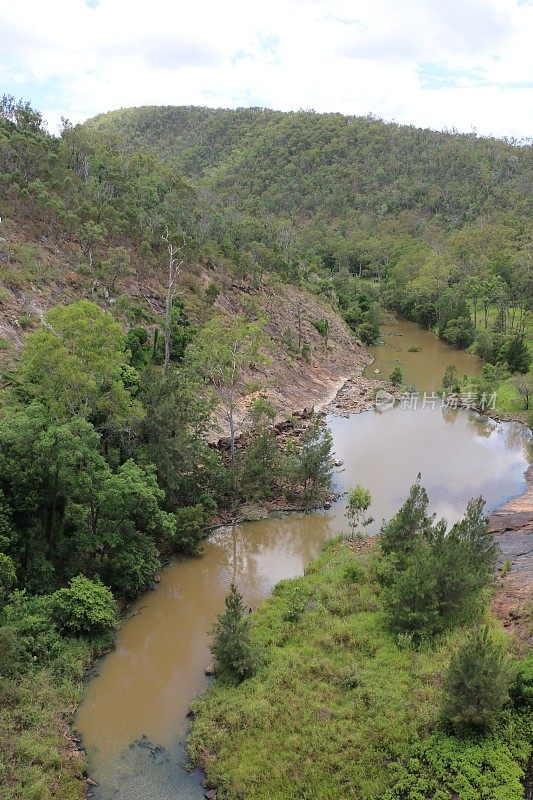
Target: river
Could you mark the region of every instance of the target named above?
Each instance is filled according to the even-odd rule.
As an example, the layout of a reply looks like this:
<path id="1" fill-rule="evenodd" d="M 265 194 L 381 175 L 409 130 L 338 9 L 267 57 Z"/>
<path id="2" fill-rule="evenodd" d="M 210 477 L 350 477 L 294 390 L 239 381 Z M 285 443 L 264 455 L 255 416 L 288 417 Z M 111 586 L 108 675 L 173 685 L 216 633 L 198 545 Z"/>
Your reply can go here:
<path id="1" fill-rule="evenodd" d="M 204 797 L 199 774 L 185 771 L 184 743 L 187 729 L 186 712 L 191 699 L 207 685 L 204 668 L 210 662 L 207 631 L 220 611 L 231 581 L 236 581 L 248 607 L 254 608 L 280 579 L 301 575 L 306 564 L 318 555 L 326 539 L 346 529 L 343 496 L 330 510 L 232 526 L 219 530 L 207 541 L 203 557 L 180 559 L 162 571 L 158 588 L 141 596 L 121 625 L 115 650 L 98 662 L 75 721 L 87 750 L 90 775 L 99 785 L 93 792 L 98 800 L 191 800 Z M 419 470 L 429 494 L 432 511 L 452 522 L 461 516 L 469 498 L 483 494 L 489 511 L 524 491 L 524 472 L 532 457 L 530 437 L 519 423 L 497 423 L 466 410 L 442 409 L 439 402 L 423 401 L 423 392 L 429 395 L 438 387 L 447 364 L 455 364 L 459 374 L 479 374 L 480 362 L 472 356 L 452 349 L 410 322 L 392 320 L 383 331 L 383 343 L 372 350 L 377 361 L 366 371 L 371 376 L 376 368 L 386 377 L 395 365 L 401 365 L 405 382 L 421 392 L 416 408 L 401 407 L 346 417 L 328 416 L 337 458 L 345 463 L 335 476 L 340 491 L 359 483 L 370 489 L 374 500 L 371 512 L 376 520 L 369 532 L 376 533 L 382 520 L 391 516 L 402 503 Z M 407 351 L 415 344 L 421 349 L 417 352 Z"/>

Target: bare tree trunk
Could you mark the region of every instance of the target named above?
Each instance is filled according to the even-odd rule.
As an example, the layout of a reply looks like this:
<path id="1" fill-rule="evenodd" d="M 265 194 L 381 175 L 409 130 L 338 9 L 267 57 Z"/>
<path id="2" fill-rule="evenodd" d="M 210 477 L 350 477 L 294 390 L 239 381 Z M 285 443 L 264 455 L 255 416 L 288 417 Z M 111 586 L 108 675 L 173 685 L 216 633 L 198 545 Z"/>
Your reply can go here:
<path id="1" fill-rule="evenodd" d="M 164 346 L 164 362 L 163 366 L 164 374 L 167 375 L 170 359 L 171 339 L 172 309 L 173 301 L 176 295 L 176 286 L 184 261 L 178 257 L 179 249 L 170 240 L 168 228 L 162 239 L 166 244 L 169 258 L 168 265 L 168 275 L 165 300 Z M 185 238 L 183 243 L 185 245 Z"/>
<path id="2" fill-rule="evenodd" d="M 296 310 L 297 319 L 298 341 L 298 348 L 301 349 L 302 343 L 302 335 L 301 320 L 302 308 L 300 302 L 298 302 Z"/>
<path id="3" fill-rule="evenodd" d="M 230 453 L 231 465 L 233 469 L 235 462 L 235 429 L 233 408 L 231 408 L 229 414 L 230 440 Z"/>

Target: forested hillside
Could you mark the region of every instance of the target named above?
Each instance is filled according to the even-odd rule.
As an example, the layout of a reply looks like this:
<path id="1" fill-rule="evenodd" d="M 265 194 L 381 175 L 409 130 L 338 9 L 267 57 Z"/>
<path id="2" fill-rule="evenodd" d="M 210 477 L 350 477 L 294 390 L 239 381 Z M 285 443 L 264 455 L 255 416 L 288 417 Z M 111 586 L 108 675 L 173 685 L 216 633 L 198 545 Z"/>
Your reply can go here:
<path id="1" fill-rule="evenodd" d="M 529 146 L 385 124 L 375 119 L 249 109 L 240 111 L 168 108 L 118 111 L 77 127 L 65 121 L 60 137 L 48 134 L 39 111 L 6 95 L 0 101 L 0 693 L 0 781 L 6 798 L 75 798 L 83 792 L 83 762 L 68 743 L 68 719 L 80 696 L 80 681 L 89 658 L 109 646 L 117 620 L 117 608 L 151 585 L 164 557 L 199 553 L 205 529 L 216 517 L 228 518 L 247 502 L 310 507 L 331 497 L 332 441 L 328 429 L 308 413 L 283 422 L 293 436 L 277 436 L 272 422 L 326 397 L 345 378 L 358 373 L 369 358 L 362 345 L 378 341 L 380 303 L 432 329 L 455 346 L 472 348 L 490 362 L 478 392 L 514 373 L 527 375 L 531 358 L 527 343 L 532 297 L 532 152 Z M 223 449 L 212 446 L 219 434 L 229 435 Z M 246 427 L 246 447 L 239 447 L 238 432 Z"/>
<path id="2" fill-rule="evenodd" d="M 285 113 L 259 109 L 221 110 L 149 107 L 121 110 L 95 118 L 87 125 L 110 136 L 119 136 L 128 149 L 142 145 L 176 163 L 199 188 L 200 196 L 209 207 L 211 224 L 223 217 L 242 226 L 241 245 L 249 254 L 249 270 L 258 269 L 264 259 L 296 283 L 307 279 L 313 264 L 313 281 L 341 307 L 349 324 L 361 326 L 360 316 L 347 307 L 346 276 L 355 275 L 379 281 L 381 303 L 429 329 L 458 348 L 470 348 L 490 364 L 485 375 L 485 388 L 496 388 L 513 373 L 527 373 L 531 361 L 533 282 L 533 148 L 529 142 L 518 143 L 457 133 L 426 130 L 363 118 L 309 112 Z M 362 338 L 373 341 L 363 325 Z M 519 398 L 509 406 L 519 410 Z"/>
<path id="3" fill-rule="evenodd" d="M 130 153 L 114 139 L 66 126 L 60 138 L 47 134 L 40 115 L 27 104 L 4 96 L 0 103 L 0 706 L 0 782 L 6 799 L 35 797 L 73 800 L 83 794 L 83 760 L 69 741 L 68 721 L 81 695 L 81 678 L 90 657 L 109 646 L 117 620 L 117 608 L 151 585 L 164 557 L 177 553 L 198 554 L 206 527 L 217 517 L 234 515 L 242 503 L 310 506 L 330 496 L 332 438 L 317 418 L 289 422 L 295 433 L 290 442 L 277 437 L 271 423 L 326 397 L 341 380 L 360 371 L 368 356 L 327 298 L 320 298 L 312 278 L 298 286 L 283 283 L 284 272 L 263 261 L 258 272 L 248 270 L 249 254 L 240 244 L 240 223 L 214 231 L 207 225 L 197 189 L 172 165 L 147 152 Z M 348 276 L 349 304 L 361 327 L 376 336 L 374 293 Z M 237 431 L 245 425 L 248 447 L 237 448 Z M 229 432 L 226 451 L 212 447 L 212 441 Z"/>

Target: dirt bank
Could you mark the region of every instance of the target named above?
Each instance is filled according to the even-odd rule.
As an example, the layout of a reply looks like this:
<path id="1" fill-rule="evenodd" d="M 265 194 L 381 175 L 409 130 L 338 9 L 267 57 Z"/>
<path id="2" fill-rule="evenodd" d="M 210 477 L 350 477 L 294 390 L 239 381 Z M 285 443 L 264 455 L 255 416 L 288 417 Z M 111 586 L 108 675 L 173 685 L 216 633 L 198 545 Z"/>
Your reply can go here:
<path id="1" fill-rule="evenodd" d="M 493 611 L 509 631 L 516 633 L 522 642 L 533 645 L 533 631 L 531 617 L 533 598 L 533 464 L 525 472 L 526 488 L 524 494 L 511 500 L 495 511 L 490 518 L 490 525 L 500 547 L 499 567 L 502 568 L 505 562 L 510 562 L 510 567 L 506 575 L 500 579 L 498 589 L 493 601 Z"/>

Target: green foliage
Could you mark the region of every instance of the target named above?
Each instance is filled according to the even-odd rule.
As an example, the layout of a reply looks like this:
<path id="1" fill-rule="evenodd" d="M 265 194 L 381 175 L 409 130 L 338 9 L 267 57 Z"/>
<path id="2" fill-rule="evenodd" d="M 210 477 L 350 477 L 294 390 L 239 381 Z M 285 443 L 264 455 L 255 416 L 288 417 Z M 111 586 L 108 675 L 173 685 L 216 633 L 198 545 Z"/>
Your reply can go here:
<path id="1" fill-rule="evenodd" d="M 17 582 L 16 571 L 12 559 L 8 556 L 0 552 L 0 609 Z"/>
<path id="2" fill-rule="evenodd" d="M 448 322 L 442 333 L 442 338 L 447 341 L 455 347 L 459 349 L 466 349 L 473 343 L 475 336 L 475 330 L 472 321 L 467 317 L 460 317 Z"/>
<path id="3" fill-rule="evenodd" d="M 222 410 L 229 426 L 232 466 L 235 458 L 235 413 L 238 394 L 243 388 L 247 370 L 254 364 L 269 363 L 263 351 L 269 341 L 260 325 L 248 322 L 239 316 L 229 318 L 214 316 L 204 326 L 189 349 L 189 362 L 193 368 L 212 388 L 222 406 Z"/>
<path id="4" fill-rule="evenodd" d="M 50 598 L 50 606 L 52 618 L 60 630 L 75 635 L 81 635 L 102 634 L 114 629 L 117 624 L 117 613 L 113 596 L 109 589 L 100 583 L 94 582 L 83 576 L 79 575 L 71 580 L 68 588 L 58 589 Z"/>
<path id="5" fill-rule="evenodd" d="M 302 112 L 285 114 L 256 109 L 234 111 L 182 108 L 124 110 L 81 127 L 66 124 L 60 140 L 43 131 L 42 117 L 27 104 L 5 95 L 0 102 L 0 180 L 4 217 L 19 221 L 32 238 L 77 254 L 77 286 L 86 281 L 104 301 L 141 267 L 149 272 L 162 260 L 161 232 L 185 237 L 184 260 L 215 269 L 219 261 L 256 286 L 276 287 L 282 279 L 303 286 L 337 307 L 356 336 L 369 345 L 379 338 L 378 300 L 458 346 L 473 346 L 490 364 L 474 387 L 479 397 L 507 379 L 507 370 L 525 372 L 529 363 L 527 332 L 532 292 L 527 248 L 531 237 L 530 150 L 502 142 L 417 130 L 374 120 Z M 100 579 L 122 595 L 131 596 L 150 585 L 162 549 L 195 550 L 214 506 L 240 491 L 261 496 L 283 488 L 310 504 L 330 488 L 332 451 L 325 431 L 313 423 L 301 446 L 280 454 L 265 418 L 254 420 L 253 444 L 229 479 L 219 454 L 207 445 L 206 434 L 213 402 L 206 383 L 218 397 L 230 426 L 233 455 L 235 405 L 253 369 L 265 361 L 262 308 L 251 297 L 244 320 L 213 317 L 197 336 L 180 299 L 172 303 L 172 367 L 164 377 L 153 364 L 161 360 L 161 337 L 137 326 L 158 324 L 153 313 L 124 294 L 112 304 L 114 317 L 134 326 L 126 336 L 113 317 L 87 300 L 49 311 L 43 327 L 29 334 L 20 364 L 8 378 L 9 405 L 0 421 L 0 597 L 5 606 L 0 623 L 2 674 L 19 675 L 1 683 L 0 751 L 9 753 L 0 775 L 7 797 L 52 795 L 70 800 L 80 793 L 74 770 L 58 757 L 63 740 L 43 741 L 62 725 L 61 711 L 77 702 L 75 681 L 89 650 L 73 636 L 63 638 L 50 619 L 51 595 L 64 598 L 78 580 Z M 452 622 L 472 614 L 491 564 L 480 515 L 473 507 L 468 523 L 447 533 L 426 512 L 403 513 L 408 529 L 400 532 L 398 518 L 382 538 L 390 560 L 383 568 L 385 598 L 396 594 L 404 614 L 410 574 L 428 603 L 411 611 Z M 21 288 L 53 278 L 53 268 L 39 245 L 11 240 L 2 250 L 2 277 L 6 287 Z M 356 602 L 375 604 L 375 593 L 351 565 L 342 572 L 344 595 L 324 589 L 319 603 L 343 620 Z M 371 650 L 373 627 L 356 638 L 345 661 L 323 681 L 350 693 L 365 684 L 365 670 L 353 662 L 352 651 Z M 305 626 L 309 618 L 298 590 L 286 605 L 282 625 Z M 332 754 L 371 704 L 370 690 L 343 721 L 342 734 L 332 740 Z M 28 731 L 17 712 L 29 716 L 32 681 L 46 721 Z M 219 289 L 213 282 L 189 310 L 194 320 L 216 301 Z M 441 624 L 412 618 L 398 627 L 421 634 Z M 352 633 L 331 628 L 332 651 Z M 340 774 L 334 759 L 326 760 L 325 781 Z M 91 612 L 93 592 L 84 587 L 79 599 Z M 354 784 L 363 797 L 367 791 L 362 769 Z M 324 709 L 310 701 L 313 726 Z M 317 326 L 327 348 L 328 319 Z M 13 570 L 27 593 L 13 592 Z M 390 709 L 402 709 L 391 686 Z M 18 752 L 10 742 L 24 728 Z M 319 782 L 314 796 L 328 796 Z M 307 360 L 309 344 L 297 348 Z M 194 179 L 198 192 L 178 170 Z M 21 316 L 21 328 L 34 321 Z"/>
<path id="6" fill-rule="evenodd" d="M 367 527 L 373 520 L 373 518 L 365 516 L 372 502 L 372 497 L 369 491 L 362 486 L 358 485 L 348 491 L 348 497 L 346 510 L 345 514 L 349 521 L 352 534 L 353 536 L 359 527 Z"/>
<path id="7" fill-rule="evenodd" d="M 385 555 L 391 554 L 400 555 L 408 555 L 417 539 L 428 538 L 433 519 L 428 513 L 429 502 L 426 490 L 421 485 L 421 475 L 418 474 L 416 482 L 411 488 L 407 500 L 392 519 L 383 525 L 380 534 L 381 547 Z"/>
<path id="8" fill-rule="evenodd" d="M 171 541 L 174 548 L 179 551 L 194 555 L 199 553 L 201 540 L 205 537 L 205 530 L 213 514 L 214 507 L 207 509 L 200 502 L 195 505 L 177 508 L 174 513 L 175 523 L 175 529 L 173 533 Z"/>
<path id="9" fill-rule="evenodd" d="M 225 611 L 220 615 L 212 630 L 213 639 L 210 648 L 214 659 L 215 671 L 218 676 L 225 680 L 239 683 L 253 675 L 257 665 L 257 656 L 252 645 L 250 630 L 251 623 L 250 619 L 245 613 L 241 595 L 233 583 L 225 600 Z"/>
<path id="10" fill-rule="evenodd" d="M 501 383 L 508 375 L 505 366 L 500 363 L 496 365 L 484 364 L 481 377 L 472 379 L 471 384 L 474 389 L 478 401 L 487 403 L 494 394 L 497 394 Z"/>
<path id="11" fill-rule="evenodd" d="M 194 331 L 190 323 L 183 301 L 179 297 L 175 297 L 172 302 L 170 326 L 170 356 L 172 361 L 179 364 L 183 360 L 187 346 L 190 344 L 194 337 Z M 164 341 L 163 336 L 158 336 L 154 346 L 154 362 L 158 364 L 162 364 L 164 359 Z"/>
<path id="12" fill-rule="evenodd" d="M 524 334 L 519 333 L 511 336 L 505 349 L 505 359 L 511 373 L 527 373 L 533 360 L 533 356 L 528 347 Z"/>
<path id="13" fill-rule="evenodd" d="M 466 633 L 460 629 L 416 653 L 391 637 L 382 622 L 382 588 L 375 578 L 375 555 L 370 551 L 357 556 L 338 540 L 329 542 L 320 558 L 308 566 L 305 577 L 281 582 L 253 615 L 252 641 L 264 654 L 261 668 L 240 687 L 218 680 L 194 704 L 195 715 L 188 747 L 193 762 L 207 771 L 207 780 L 225 797 L 247 796 L 267 800 L 273 797 L 347 798 L 362 797 L 372 800 L 477 800 L 482 797 L 518 800 L 523 797 L 522 777 L 530 752 L 531 716 L 515 707 L 499 712 L 491 735 L 481 738 L 455 737 L 440 729 L 441 677 L 449 661 L 450 649 L 460 648 Z"/>
<path id="14" fill-rule="evenodd" d="M 312 322 L 312 323 L 315 328 L 322 337 L 327 341 L 327 338 L 329 330 L 329 321 L 326 319 L 319 319 Z"/>
<path id="15" fill-rule="evenodd" d="M 17 378 L 19 392 L 24 396 L 35 399 L 42 403 L 57 420 L 64 421 L 79 414 L 101 424 L 121 424 L 132 419 L 136 412 L 135 405 L 123 385 L 121 371 L 126 362 L 124 333 L 111 315 L 89 301 L 82 300 L 65 307 L 57 307 L 46 313 L 47 326 L 27 336 Z"/>
<path id="16" fill-rule="evenodd" d="M 205 293 L 205 298 L 208 305 L 213 305 L 220 293 L 220 289 L 218 285 L 212 282 L 207 286 Z"/>
<path id="17" fill-rule="evenodd" d="M 250 434 L 250 438 L 240 462 L 240 473 L 239 484 L 241 491 L 246 497 L 265 498 L 271 497 L 279 486 L 284 466 L 284 460 L 280 451 L 276 437 L 271 427 L 276 412 L 273 406 L 263 398 L 255 398 L 251 405 L 250 412 L 252 420 L 252 428 Z"/>
<path id="18" fill-rule="evenodd" d="M 452 659 L 444 679 L 444 696 L 442 712 L 445 719 L 457 733 L 472 729 L 486 732 L 493 724 L 498 713 L 509 698 L 509 689 L 511 674 L 504 650 L 493 641 L 487 626 L 474 629 Z"/>
<path id="19" fill-rule="evenodd" d="M 130 362 L 131 366 L 135 368 L 142 368 L 147 366 L 150 362 L 152 355 L 152 350 L 149 341 L 149 336 L 147 330 L 141 327 L 134 327 L 129 330 L 126 336 L 124 344 L 125 349 L 131 353 Z"/>
<path id="20" fill-rule="evenodd" d="M 397 365 L 392 371 L 389 377 L 389 381 L 395 386 L 401 386 L 403 383 L 403 374 L 401 368 Z"/>
<path id="21" fill-rule="evenodd" d="M 214 405 L 214 400 L 199 377 L 185 367 L 170 369 L 165 377 L 159 369 L 151 368 L 145 371 L 141 380 L 140 399 L 146 411 L 140 427 L 141 437 L 147 460 L 156 465 L 158 483 L 164 489 L 167 502 L 171 508 L 181 505 L 190 506 L 202 501 L 206 495 L 218 499 L 224 496 L 226 488 L 226 476 L 219 453 L 208 445 L 206 438 Z"/>
<path id="22" fill-rule="evenodd" d="M 514 679 L 509 688 L 510 697 L 515 708 L 526 713 L 530 713 L 533 709 L 533 655 L 527 655 L 524 659 L 518 662 Z"/>
<path id="23" fill-rule="evenodd" d="M 460 383 L 459 378 L 457 373 L 457 369 L 455 365 L 452 364 L 447 366 L 442 380 L 442 386 L 445 390 L 450 391 L 450 390 L 456 392 L 460 391 Z"/>
<path id="24" fill-rule="evenodd" d="M 382 800 L 457 800 L 478 800 L 482 798 L 500 798 L 504 800 L 524 800 L 524 767 L 530 751 L 531 725 L 526 718 L 520 715 L 502 713 L 492 735 L 483 737 L 459 738 L 441 733 L 430 735 L 412 746 L 402 761 L 397 766 L 397 776 L 393 787 L 383 795 Z"/>
<path id="25" fill-rule="evenodd" d="M 386 557 L 379 571 L 384 588 L 384 601 L 386 617 L 391 630 L 400 635 L 408 634 L 416 645 L 420 645 L 424 640 L 458 624 L 472 619 L 477 613 L 481 591 L 492 581 L 497 552 L 497 548 L 483 512 L 484 502 L 482 497 L 469 501 L 464 518 L 447 531 L 444 519 L 436 523 L 428 514 L 428 499 L 418 477 L 406 502 L 393 518 L 382 527 L 380 539 L 383 551 Z"/>
<path id="26" fill-rule="evenodd" d="M 311 422 L 303 434 L 300 448 L 292 447 L 288 450 L 291 463 L 289 468 L 292 474 L 292 479 L 295 485 L 301 488 L 304 500 L 310 504 L 318 501 L 330 490 L 333 471 L 333 444 L 331 432 L 319 417 L 315 417 Z"/>

